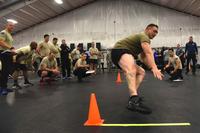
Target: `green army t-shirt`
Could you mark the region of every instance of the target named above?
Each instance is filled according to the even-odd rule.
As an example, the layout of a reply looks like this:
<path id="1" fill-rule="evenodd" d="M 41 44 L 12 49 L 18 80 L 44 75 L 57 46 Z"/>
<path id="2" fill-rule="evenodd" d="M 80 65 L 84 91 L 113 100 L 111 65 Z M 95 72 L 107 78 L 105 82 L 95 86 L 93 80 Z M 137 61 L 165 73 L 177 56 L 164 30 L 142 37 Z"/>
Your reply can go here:
<path id="1" fill-rule="evenodd" d="M 85 60 L 82 60 L 81 58 L 79 59 L 78 59 L 75 65 L 75 69 L 76 69 L 81 65 L 86 65 L 87 64 Z"/>
<path id="2" fill-rule="evenodd" d="M 32 51 L 30 46 L 26 46 L 22 47 L 16 50 L 17 55 L 18 54 L 23 53 L 24 54 L 21 61 L 21 64 L 26 64 L 27 59 L 28 60 L 31 60 L 34 53 L 34 51 L 33 49 Z M 15 60 L 15 55 L 14 58 Z"/>
<path id="3" fill-rule="evenodd" d="M 92 46 L 89 50 L 90 53 L 92 53 L 90 56 L 90 59 L 94 59 L 97 60 L 98 58 L 98 56 L 96 54 L 99 54 L 97 53 L 99 52 L 97 48 L 92 48 Z M 94 55 L 93 53 L 94 53 L 95 53 Z"/>
<path id="4" fill-rule="evenodd" d="M 141 44 L 144 42 L 146 42 L 150 44 L 150 38 L 144 33 L 140 33 L 138 34 L 132 35 L 126 38 L 119 41 L 115 44 L 114 49 L 126 49 L 130 51 L 133 55 L 137 55 L 141 53 L 143 50 Z"/>
<path id="5" fill-rule="evenodd" d="M 57 68 L 57 64 L 56 59 L 50 60 L 48 59 L 48 55 L 46 58 L 45 56 L 41 62 L 40 67 L 39 65 L 39 70 L 41 70 L 41 65 L 44 64 L 46 65 L 46 68 L 53 69 Z"/>
<path id="6" fill-rule="evenodd" d="M 4 30 L 0 32 L 0 40 L 2 40 L 8 44 L 8 45 L 13 46 L 13 39 L 11 35 L 8 31 Z M 0 45 L 0 50 L 6 50 L 9 48 L 1 47 Z"/>

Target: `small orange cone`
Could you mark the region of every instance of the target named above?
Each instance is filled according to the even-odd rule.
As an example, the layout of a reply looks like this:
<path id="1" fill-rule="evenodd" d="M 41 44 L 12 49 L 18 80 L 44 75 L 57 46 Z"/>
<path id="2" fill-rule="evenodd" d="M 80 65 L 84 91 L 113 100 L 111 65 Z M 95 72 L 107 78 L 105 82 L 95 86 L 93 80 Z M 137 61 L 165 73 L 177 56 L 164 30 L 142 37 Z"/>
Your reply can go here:
<path id="1" fill-rule="evenodd" d="M 101 118 L 98 107 L 95 95 L 94 93 L 91 94 L 90 103 L 89 112 L 88 119 L 84 124 L 84 126 L 98 126 L 102 124 L 103 124 L 104 120 L 102 119 Z"/>
<path id="2" fill-rule="evenodd" d="M 118 73 L 116 83 L 122 83 L 120 72 L 119 70 Z"/>

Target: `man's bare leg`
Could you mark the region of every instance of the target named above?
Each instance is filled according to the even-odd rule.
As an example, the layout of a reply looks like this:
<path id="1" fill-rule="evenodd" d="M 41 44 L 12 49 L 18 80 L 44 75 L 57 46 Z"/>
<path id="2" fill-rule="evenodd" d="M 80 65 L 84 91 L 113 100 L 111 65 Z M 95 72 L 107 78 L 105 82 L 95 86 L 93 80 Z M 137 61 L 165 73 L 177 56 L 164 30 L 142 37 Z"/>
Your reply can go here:
<path id="1" fill-rule="evenodd" d="M 18 84 L 18 80 L 19 72 L 18 70 L 15 70 L 12 76 L 13 76 L 14 84 L 12 88 L 15 89 L 21 89 L 22 87 Z"/>
<path id="2" fill-rule="evenodd" d="M 138 90 L 139 87 L 143 80 L 145 76 L 145 70 L 139 66 L 137 65 L 136 64 L 137 69 L 136 78 L 136 89 Z"/>
<path id="3" fill-rule="evenodd" d="M 143 104 L 140 97 L 139 98 L 138 93 L 137 91 L 140 85 L 144 78 L 144 70 L 135 64 L 135 61 L 133 56 L 129 54 L 123 54 L 120 59 L 119 64 L 122 69 L 124 72 L 125 73 L 128 84 L 129 89 L 130 97 L 127 108 L 132 111 L 136 111 L 145 114 L 149 114 L 151 113 L 151 109 L 150 109 Z"/>
<path id="4" fill-rule="evenodd" d="M 136 69 L 136 64 L 134 64 L 135 61 L 133 56 L 129 54 L 123 54 L 120 59 L 119 64 L 123 71 L 124 71 L 128 84 L 129 92 L 130 96 L 138 95 L 137 93 L 136 78 L 136 73 L 137 67 Z"/>

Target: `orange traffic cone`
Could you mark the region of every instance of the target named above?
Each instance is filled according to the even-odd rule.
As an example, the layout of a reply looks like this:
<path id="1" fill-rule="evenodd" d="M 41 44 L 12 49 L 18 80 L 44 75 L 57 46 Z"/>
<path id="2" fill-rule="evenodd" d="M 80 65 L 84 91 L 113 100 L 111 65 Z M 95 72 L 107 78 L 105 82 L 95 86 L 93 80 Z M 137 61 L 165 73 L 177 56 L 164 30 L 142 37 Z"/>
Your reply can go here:
<path id="1" fill-rule="evenodd" d="M 119 70 L 118 73 L 116 83 L 122 83 L 120 72 Z"/>
<path id="2" fill-rule="evenodd" d="M 89 112 L 88 119 L 84 124 L 84 126 L 98 126 L 102 124 L 103 124 L 104 120 L 102 119 L 101 119 L 97 103 L 96 98 L 94 93 L 91 94 L 90 103 Z"/>

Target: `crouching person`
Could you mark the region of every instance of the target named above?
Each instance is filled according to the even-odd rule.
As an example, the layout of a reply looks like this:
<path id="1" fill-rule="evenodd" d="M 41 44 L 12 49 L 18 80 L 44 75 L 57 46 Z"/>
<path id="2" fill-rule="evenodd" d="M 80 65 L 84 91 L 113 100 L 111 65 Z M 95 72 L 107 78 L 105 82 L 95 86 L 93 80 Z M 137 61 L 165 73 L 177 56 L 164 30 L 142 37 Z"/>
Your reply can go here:
<path id="1" fill-rule="evenodd" d="M 182 71 L 182 66 L 180 58 L 176 55 L 175 54 L 173 48 L 169 48 L 171 49 L 168 49 L 169 56 L 168 63 L 164 68 L 165 71 L 171 76 L 170 79 L 170 80 L 177 81 L 181 81 L 183 80 Z"/>
<path id="2" fill-rule="evenodd" d="M 73 73 L 74 73 L 74 75 L 78 77 L 78 81 L 81 82 L 82 80 L 82 78 L 92 75 L 90 74 L 96 72 L 94 71 L 90 71 L 92 72 L 88 71 L 89 66 L 86 62 L 86 58 L 87 56 L 84 52 L 81 56 L 81 58 L 77 60 L 77 61 L 75 65 L 75 69 Z"/>
<path id="3" fill-rule="evenodd" d="M 54 78 L 58 76 L 60 73 L 58 68 L 56 59 L 54 53 L 50 52 L 48 56 L 44 57 L 41 62 L 39 67 L 38 74 L 41 78 L 40 82 L 42 82 L 46 80 L 54 80 Z"/>
<path id="4" fill-rule="evenodd" d="M 18 78 L 20 70 L 21 71 L 23 72 L 24 80 L 24 85 L 27 86 L 31 85 L 32 86 L 33 84 L 29 82 L 28 77 L 27 62 L 28 60 L 32 60 L 32 56 L 34 53 L 37 47 L 37 43 L 35 42 L 30 42 L 32 43 L 28 46 L 22 47 L 16 50 L 17 55 L 13 57 L 14 59 L 13 58 L 14 64 L 14 71 L 13 76 L 12 74 L 14 80 L 14 84 L 12 88 L 15 89 L 21 89 L 21 87 L 18 83 Z"/>

